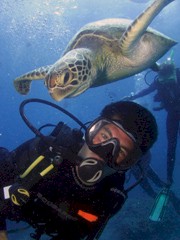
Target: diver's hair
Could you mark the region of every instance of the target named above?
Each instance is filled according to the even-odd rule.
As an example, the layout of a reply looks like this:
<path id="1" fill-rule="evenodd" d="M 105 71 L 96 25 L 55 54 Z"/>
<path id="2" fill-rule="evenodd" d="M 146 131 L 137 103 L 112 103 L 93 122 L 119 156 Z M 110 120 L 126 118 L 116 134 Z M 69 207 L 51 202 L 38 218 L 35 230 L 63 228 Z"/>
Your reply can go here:
<path id="1" fill-rule="evenodd" d="M 143 155 L 144 154 L 152 147 L 152 146 L 157 139 L 158 134 L 158 130 L 157 125 L 155 118 L 150 111 L 145 108 L 142 106 L 134 102 L 128 101 L 121 101 L 113 103 L 112 103 L 106 106 L 105 107 L 101 112 L 101 117 L 103 117 L 120 122 L 125 129 L 133 135 L 136 140 L 139 147 Z"/>

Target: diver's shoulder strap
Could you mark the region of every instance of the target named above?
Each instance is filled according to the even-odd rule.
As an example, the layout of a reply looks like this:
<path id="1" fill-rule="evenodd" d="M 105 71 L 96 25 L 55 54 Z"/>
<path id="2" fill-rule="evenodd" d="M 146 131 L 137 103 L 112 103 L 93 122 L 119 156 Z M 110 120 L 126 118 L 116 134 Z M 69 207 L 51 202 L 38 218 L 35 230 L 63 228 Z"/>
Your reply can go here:
<path id="1" fill-rule="evenodd" d="M 77 129 L 76 128 L 72 129 L 68 126 L 65 124 L 61 122 L 59 122 L 56 127 L 50 135 L 51 136 L 55 137 L 55 139 L 56 139 L 54 143 L 55 143 L 59 146 L 68 147 L 74 148 L 75 151 L 77 147 L 77 151 L 79 151 L 79 147 L 78 149 L 79 143 L 82 144 L 83 140 L 83 134 L 81 130 Z"/>
<path id="2" fill-rule="evenodd" d="M 47 150 L 47 148 L 51 147 L 51 151 L 53 149 L 54 153 L 56 151 L 61 151 L 61 148 L 68 148 L 68 150 L 69 152 L 78 153 L 81 147 L 83 142 L 84 142 L 83 137 L 83 132 L 79 129 L 72 129 L 64 123 L 63 122 L 59 122 L 55 127 L 53 131 L 51 132 L 49 136 L 45 136 L 45 137 L 40 139 L 39 148 L 40 149 L 39 152 L 42 152 Z"/>
<path id="3" fill-rule="evenodd" d="M 60 121 L 55 127 L 51 133 L 50 132 L 50 136 L 57 137 L 61 131 L 64 126 L 67 126 L 64 124 L 65 123 Z"/>

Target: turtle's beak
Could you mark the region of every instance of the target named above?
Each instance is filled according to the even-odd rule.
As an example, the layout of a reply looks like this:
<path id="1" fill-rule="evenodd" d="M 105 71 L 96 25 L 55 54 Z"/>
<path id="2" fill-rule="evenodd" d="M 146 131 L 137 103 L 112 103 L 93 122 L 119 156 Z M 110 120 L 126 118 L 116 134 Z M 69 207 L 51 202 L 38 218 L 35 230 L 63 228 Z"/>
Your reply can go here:
<path id="1" fill-rule="evenodd" d="M 65 98 L 70 96 L 74 91 L 73 87 L 69 86 L 67 87 L 56 87 L 49 89 L 49 92 L 52 98 L 57 101 L 60 101 Z"/>

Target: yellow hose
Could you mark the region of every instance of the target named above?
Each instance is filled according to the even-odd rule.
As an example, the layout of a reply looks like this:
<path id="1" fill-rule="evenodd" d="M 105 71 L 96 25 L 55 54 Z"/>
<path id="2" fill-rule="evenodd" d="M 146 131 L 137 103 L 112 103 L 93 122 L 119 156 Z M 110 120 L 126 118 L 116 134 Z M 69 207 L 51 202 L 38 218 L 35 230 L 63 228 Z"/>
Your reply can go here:
<path id="1" fill-rule="evenodd" d="M 33 169 L 35 167 L 45 158 L 43 155 L 40 155 L 26 170 L 23 174 L 20 175 L 20 178 L 23 178 L 27 176 Z"/>

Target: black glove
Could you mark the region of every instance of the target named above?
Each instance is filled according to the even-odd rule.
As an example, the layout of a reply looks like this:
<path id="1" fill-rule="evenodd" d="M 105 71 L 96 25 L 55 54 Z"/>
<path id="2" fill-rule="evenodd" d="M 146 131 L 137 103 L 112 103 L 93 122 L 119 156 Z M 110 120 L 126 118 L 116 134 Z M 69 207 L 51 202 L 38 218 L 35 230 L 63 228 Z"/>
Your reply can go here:
<path id="1" fill-rule="evenodd" d="M 16 183 L 12 185 L 9 190 L 10 198 L 13 204 L 15 204 L 17 206 L 21 206 L 27 203 L 30 197 L 30 195 L 29 191 L 20 184 L 18 183 Z"/>

